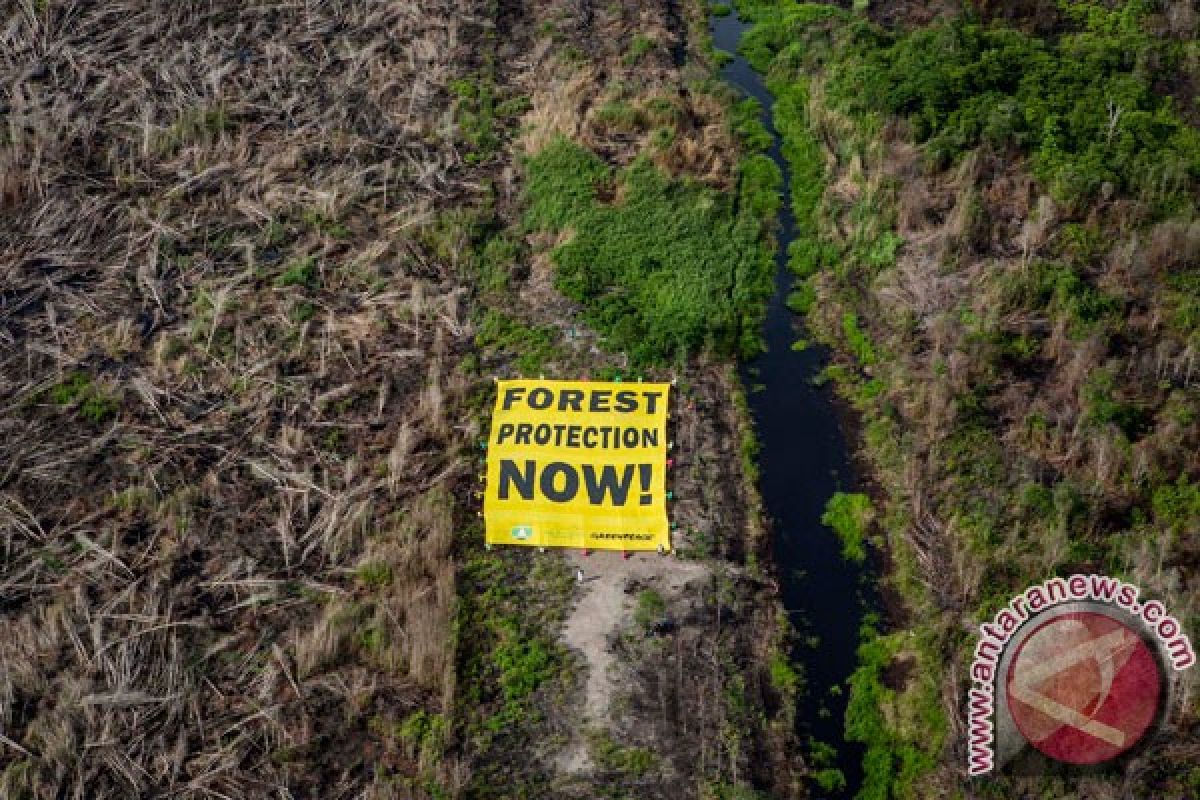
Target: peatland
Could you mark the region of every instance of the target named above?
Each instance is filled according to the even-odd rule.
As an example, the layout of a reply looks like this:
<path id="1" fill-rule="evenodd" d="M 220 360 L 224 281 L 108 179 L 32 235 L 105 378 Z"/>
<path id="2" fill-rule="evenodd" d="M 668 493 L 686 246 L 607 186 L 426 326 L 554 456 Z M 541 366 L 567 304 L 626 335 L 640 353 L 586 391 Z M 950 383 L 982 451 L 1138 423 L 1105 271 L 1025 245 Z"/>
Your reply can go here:
<path id="1" fill-rule="evenodd" d="M 770 281 L 770 224 L 777 187 L 739 131 L 729 94 L 713 77 L 703 9 L 697 2 L 421 0 L 98 2 L 91 0 L 11 0 L 0 8 L 0 543 L 0 797 L 184 798 L 749 797 L 798 794 L 801 773 L 790 713 L 800 678 L 789 664 L 753 490 L 753 444 L 731 359 L 752 349 Z M 560 553 L 484 551 L 476 487 L 494 375 L 678 379 L 675 425 L 680 557 L 605 564 L 601 623 L 580 629 L 567 624 L 588 599 Z"/>

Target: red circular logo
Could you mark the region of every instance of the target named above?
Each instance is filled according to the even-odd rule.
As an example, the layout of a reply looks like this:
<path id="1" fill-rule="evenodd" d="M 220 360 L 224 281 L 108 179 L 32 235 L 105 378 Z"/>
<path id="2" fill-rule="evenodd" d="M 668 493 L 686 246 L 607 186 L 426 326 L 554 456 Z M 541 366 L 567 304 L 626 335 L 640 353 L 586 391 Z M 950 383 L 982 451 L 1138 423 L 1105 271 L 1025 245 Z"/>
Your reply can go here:
<path id="1" fill-rule="evenodd" d="M 1130 749 L 1144 736 L 1157 715 L 1161 691 L 1161 674 L 1156 658 L 1141 636 L 1118 620 L 1098 612 L 1069 612 L 1048 620 L 1032 631 L 1020 644 L 1008 668 L 1006 683 L 1009 710 L 1018 729 L 1035 748 L 1055 760 L 1080 765 L 1095 764 L 1112 759 Z"/>

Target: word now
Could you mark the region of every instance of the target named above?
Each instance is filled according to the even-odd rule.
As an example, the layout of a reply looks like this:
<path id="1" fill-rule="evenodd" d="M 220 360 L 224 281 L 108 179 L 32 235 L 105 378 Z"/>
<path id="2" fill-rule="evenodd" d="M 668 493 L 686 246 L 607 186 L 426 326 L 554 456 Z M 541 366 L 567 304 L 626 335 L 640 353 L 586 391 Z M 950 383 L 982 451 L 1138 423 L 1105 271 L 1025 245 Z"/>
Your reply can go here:
<path id="1" fill-rule="evenodd" d="M 611 464 L 600 467 L 588 464 L 578 466 L 563 462 L 551 462 L 541 466 L 540 473 L 535 460 L 525 460 L 520 468 L 514 460 L 503 459 L 499 466 L 498 499 L 508 500 L 512 489 L 524 500 L 534 500 L 538 490 L 542 498 L 557 503 L 566 503 L 574 501 L 582 484 L 591 505 L 604 505 L 606 497 L 610 497 L 612 505 L 625 506 L 636 475 L 640 484 L 639 505 L 653 505 L 650 487 L 653 471 L 651 464 L 632 464 L 623 466 L 620 470 Z"/>

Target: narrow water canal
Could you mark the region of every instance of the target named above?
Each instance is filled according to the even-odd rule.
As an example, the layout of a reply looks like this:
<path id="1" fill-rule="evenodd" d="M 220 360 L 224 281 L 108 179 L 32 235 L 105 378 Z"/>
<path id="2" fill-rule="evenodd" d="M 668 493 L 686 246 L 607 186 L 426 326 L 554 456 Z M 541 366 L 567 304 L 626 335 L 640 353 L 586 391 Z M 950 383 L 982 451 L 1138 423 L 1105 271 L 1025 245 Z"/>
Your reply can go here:
<path id="1" fill-rule="evenodd" d="M 764 110 L 763 121 L 773 140 L 768 154 L 783 171 L 785 198 L 778 219 L 775 289 L 763 330 L 768 352 L 741 368 L 760 444 L 760 490 L 772 524 L 775 562 L 780 573 L 782 598 L 803 640 L 815 636 L 815 648 L 804 640 L 793 655 L 803 667 L 808 687 L 797 714 L 800 734 L 834 746 L 839 753 L 834 765 L 842 771 L 848 784 L 843 793 L 816 793 L 817 797 L 852 797 L 862 784 L 862 746 L 844 741 L 845 684 L 855 667 L 859 628 L 865 611 L 862 596 L 863 568 L 844 559 L 836 535 L 819 522 L 827 501 L 835 491 L 854 491 L 856 480 L 831 390 L 814 386 L 812 380 L 824 365 L 826 353 L 814 346 L 796 353 L 791 346 L 798 336 L 794 317 L 785 302 L 793 281 L 787 267 L 787 247 L 794 237 L 794 218 L 790 203 L 791 170 L 783 155 L 772 112 L 773 100 L 763 80 L 740 55 L 722 69 L 722 77 L 745 95 L 758 99 Z M 712 18 L 711 27 L 716 47 L 736 55 L 740 36 L 748 26 L 735 14 Z"/>

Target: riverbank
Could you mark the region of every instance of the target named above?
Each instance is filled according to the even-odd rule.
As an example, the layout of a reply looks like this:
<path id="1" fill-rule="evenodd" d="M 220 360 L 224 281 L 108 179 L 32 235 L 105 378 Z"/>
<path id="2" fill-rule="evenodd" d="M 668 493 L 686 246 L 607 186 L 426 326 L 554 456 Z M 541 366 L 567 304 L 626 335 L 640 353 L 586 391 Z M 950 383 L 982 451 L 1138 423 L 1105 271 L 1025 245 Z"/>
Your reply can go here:
<path id="1" fill-rule="evenodd" d="M 864 564 L 844 557 L 842 543 L 822 519 L 835 493 L 853 493 L 859 488 L 832 388 L 818 382 L 829 355 L 821 346 L 793 347 L 799 337 L 798 319 L 788 304 L 795 278 L 789 267 L 789 252 L 798 230 L 792 203 L 781 204 L 774 232 L 776 243 L 774 291 L 765 316 L 763 353 L 743 363 L 741 371 L 758 440 L 759 485 L 770 527 L 774 573 L 779 576 L 782 600 L 797 634 L 793 654 L 806 680 L 797 720 L 798 731 L 807 741 L 823 796 L 854 796 L 862 782 L 863 746 L 846 740 L 843 733 L 848 696 L 846 681 L 856 669 L 860 627 L 870 603 L 863 600 L 872 593 Z M 762 151 L 778 168 L 785 198 L 809 189 L 794 186 L 793 165 L 784 157 L 784 141 L 775 123 L 774 97 L 738 48 L 749 26 L 734 12 L 715 16 L 711 23 L 715 47 L 735 55 L 721 68 L 721 77 L 757 105 L 769 143 Z"/>
<path id="2" fill-rule="evenodd" d="M 852 686 L 846 732 L 867 745 L 865 797 L 939 797 L 972 790 L 965 773 L 964 678 L 974 627 L 1006 597 L 1049 576 L 1096 569 L 1127 577 L 1196 615 L 1197 541 L 1188 531 L 1200 524 L 1195 390 L 1189 355 L 1194 348 L 1192 264 L 1194 260 L 1195 128 L 1171 111 L 1163 69 L 1196 70 L 1181 48 L 1195 22 L 1128 4 L 1084 15 L 1068 10 L 890 8 L 878 25 L 868 3 L 856 12 L 820 4 L 741 1 L 737 6 L 755 22 L 742 51 L 768 78 L 794 170 L 815 176 L 815 190 L 791 196 L 798 217 L 811 221 L 791 253 L 799 283 L 792 304 L 806 315 L 810 332 L 838 355 L 825 375 L 863 418 L 863 451 L 879 490 L 871 531 L 892 558 L 887 585 L 904 606 L 866 639 Z M 1176 705 L 1165 735 L 1109 774 L 1001 776 L 988 781 L 1004 797 L 1033 792 L 1106 798 L 1131 786 L 1146 796 L 1187 796 L 1190 774 L 1170 764 L 1195 752 L 1195 708 Z M 1153 135 L 1119 136 L 1124 113 L 1153 114 L 1164 123 Z M 1172 177 L 1152 187 L 1142 179 L 1149 174 Z M 1124 110 L 1113 111 L 1119 86 Z"/>

